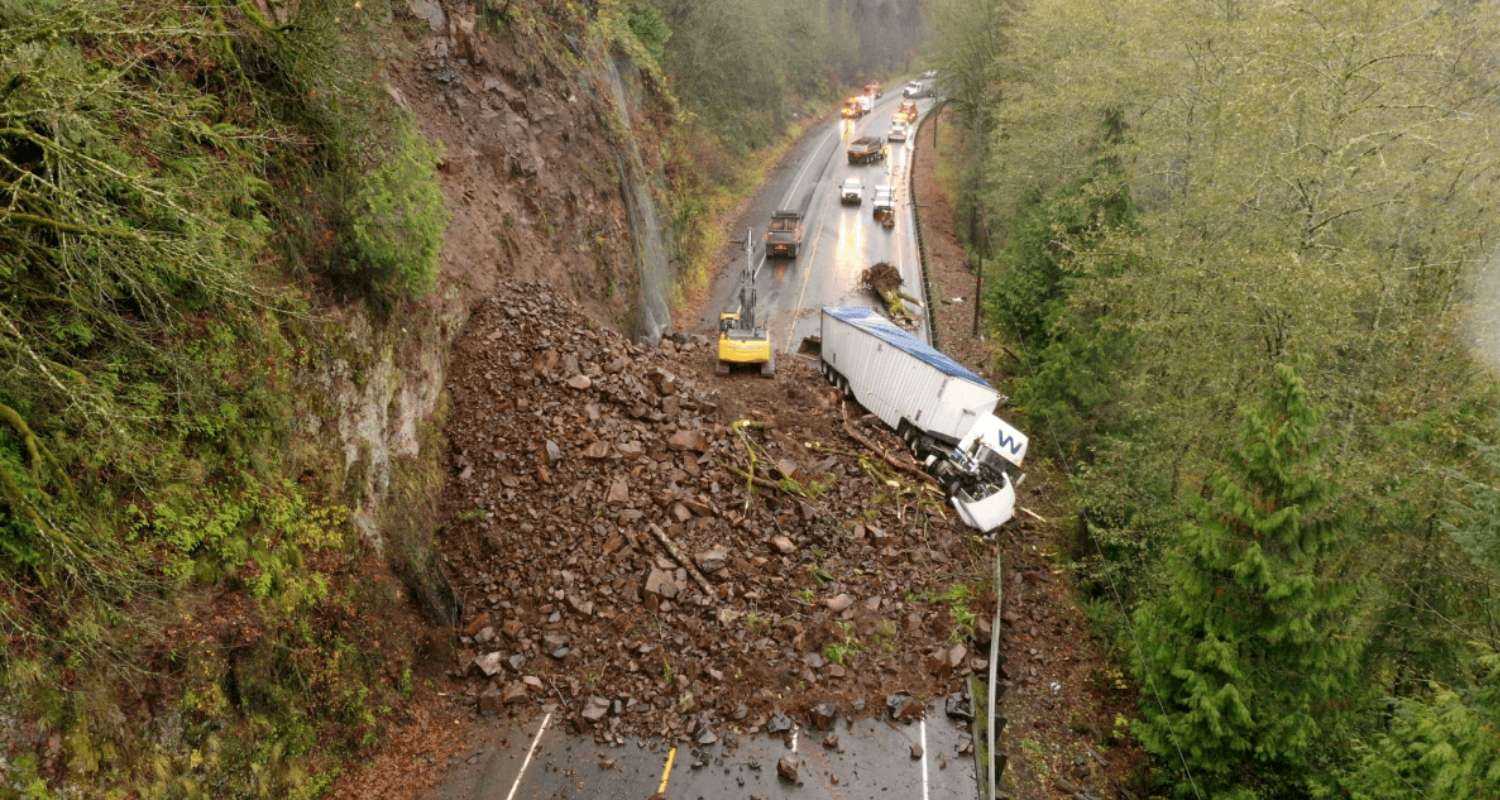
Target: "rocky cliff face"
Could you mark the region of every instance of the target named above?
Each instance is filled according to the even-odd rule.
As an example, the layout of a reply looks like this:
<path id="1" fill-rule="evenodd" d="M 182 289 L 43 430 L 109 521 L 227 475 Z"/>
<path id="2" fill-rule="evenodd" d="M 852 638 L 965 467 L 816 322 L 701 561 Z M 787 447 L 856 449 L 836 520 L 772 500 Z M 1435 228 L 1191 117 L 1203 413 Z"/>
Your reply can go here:
<path id="1" fill-rule="evenodd" d="M 500 280 L 536 281 L 579 303 L 591 318 L 651 343 L 669 327 L 667 245 L 653 186 L 661 183 L 654 159 L 644 158 L 636 140 L 663 116 L 631 65 L 577 20 L 531 10 L 506 19 L 488 19 L 469 3 L 410 0 L 404 24 L 418 57 L 389 63 L 386 88 L 395 102 L 413 112 L 426 135 L 443 146 L 442 183 L 452 220 L 445 241 L 439 286 L 426 300 L 381 316 L 360 308 L 341 311 L 346 349 L 316 365 L 309 386 L 322 410 L 308 417 L 307 430 L 342 450 L 346 499 L 360 532 L 389 559 L 434 618 L 452 621 L 457 609 L 428 549 L 432 503 L 442 485 L 440 427 L 450 345 L 474 306 L 488 296 Z"/>

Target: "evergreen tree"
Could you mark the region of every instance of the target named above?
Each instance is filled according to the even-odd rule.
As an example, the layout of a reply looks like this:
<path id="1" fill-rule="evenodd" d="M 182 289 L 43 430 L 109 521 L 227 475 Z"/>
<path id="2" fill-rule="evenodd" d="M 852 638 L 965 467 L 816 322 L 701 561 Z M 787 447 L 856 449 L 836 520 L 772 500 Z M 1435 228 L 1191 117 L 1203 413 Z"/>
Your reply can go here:
<path id="1" fill-rule="evenodd" d="M 1334 572 L 1349 533 L 1336 487 L 1324 473 L 1316 437 L 1321 419 L 1292 369 L 1279 365 L 1263 408 L 1246 413 L 1241 440 L 1226 469 L 1208 481 L 1206 496 L 1182 530 L 1175 550 L 1168 558 L 1158 594 L 1139 608 L 1135 622 L 1140 641 L 1135 667 L 1146 688 L 1138 736 L 1150 751 L 1175 763 L 1185 762 L 1196 787 L 1182 783 L 1181 794 L 1239 798 L 1305 796 L 1318 742 L 1333 730 L 1336 711 L 1352 694 L 1357 643 L 1348 633 L 1347 590 Z"/>
<path id="2" fill-rule="evenodd" d="M 1479 672 L 1473 689 L 1461 692 L 1435 685 L 1432 697 L 1424 700 L 1408 699 L 1400 701 L 1388 732 L 1382 734 L 1366 749 L 1350 782 L 1350 793 L 1357 800 L 1461 800 L 1500 797 L 1500 657 L 1490 651 L 1478 658 Z"/>

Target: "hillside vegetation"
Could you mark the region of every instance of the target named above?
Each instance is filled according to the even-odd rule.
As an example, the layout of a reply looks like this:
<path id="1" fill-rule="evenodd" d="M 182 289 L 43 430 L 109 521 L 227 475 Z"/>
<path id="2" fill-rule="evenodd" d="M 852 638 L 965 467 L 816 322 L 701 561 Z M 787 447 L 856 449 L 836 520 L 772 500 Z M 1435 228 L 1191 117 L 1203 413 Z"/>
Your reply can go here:
<path id="1" fill-rule="evenodd" d="M 935 50 L 964 139 L 955 177 L 976 223 L 971 247 L 989 257 L 987 320 L 1012 351 L 1003 364 L 1028 428 L 1067 475 L 1078 522 L 1070 563 L 1098 622 L 1113 633 L 1142 690 L 1135 735 L 1157 758 L 1157 786 L 1183 798 L 1469 798 L 1500 795 L 1500 704 L 1497 700 L 1500 592 L 1496 381 L 1468 353 L 1463 333 L 1470 276 L 1496 249 L 1499 11 L 1488 3 L 1351 0 L 1315 4 L 945 0 L 934 4 Z"/>
<path id="2" fill-rule="evenodd" d="M 388 309 L 432 287 L 446 219 L 433 171 L 438 153 L 371 81 L 375 26 L 390 14 L 378 1 L 274 5 L 116 0 L 0 1 L 0 496 L 0 687 L 8 713 L 0 721 L 0 793 L 42 797 L 61 785 L 90 796 L 300 796 L 317 794 L 323 782 L 312 773 L 370 733 L 381 695 L 398 683 L 400 664 L 357 646 L 349 631 L 356 615 L 394 603 L 393 587 L 352 580 L 363 556 L 322 456 L 296 441 L 298 372 L 334 339 L 318 320 L 317 305 L 332 297 Z"/>

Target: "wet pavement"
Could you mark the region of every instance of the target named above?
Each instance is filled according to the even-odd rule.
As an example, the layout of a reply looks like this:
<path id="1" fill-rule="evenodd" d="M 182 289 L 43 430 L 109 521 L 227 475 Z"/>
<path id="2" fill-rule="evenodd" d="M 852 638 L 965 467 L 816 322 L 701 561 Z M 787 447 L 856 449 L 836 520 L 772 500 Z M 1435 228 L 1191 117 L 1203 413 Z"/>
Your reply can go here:
<path id="1" fill-rule="evenodd" d="M 883 162 L 866 165 L 848 165 L 846 154 L 847 143 L 862 136 L 875 136 L 884 140 L 901 99 L 897 90 L 880 97 L 872 112 L 859 121 L 838 120 L 822 124 L 807 134 L 750 204 L 736 231 L 751 227 L 756 238 L 757 290 L 762 314 L 769 313 L 772 343 L 779 352 L 793 352 L 805 336 L 818 333 L 818 309 L 825 305 L 875 307 L 878 301 L 858 285 L 863 269 L 882 261 L 895 265 L 902 274 L 906 292 L 925 304 L 908 179 L 915 134 L 905 142 L 889 142 L 889 157 Z M 772 210 L 797 209 L 804 214 L 804 249 L 797 259 L 767 259 L 759 242 Z M 710 301 L 700 321 L 700 330 L 713 331 L 719 311 L 735 307 L 740 263 L 726 263 L 714 283 Z M 870 201 L 876 185 L 891 185 L 897 202 L 897 224 L 888 231 L 874 220 Z M 841 204 L 838 188 L 847 177 L 860 177 L 865 185 L 865 200 L 857 206 Z M 933 101 L 924 99 L 917 102 L 923 116 L 930 110 Z M 927 339 L 926 318 L 917 333 Z"/>
<path id="2" fill-rule="evenodd" d="M 586 735 L 568 734 L 556 718 L 548 714 L 519 725 L 496 724 L 496 728 L 474 747 L 427 800 L 534 800 L 570 798 L 626 799 L 667 798 L 799 798 L 837 800 L 908 798 L 915 800 L 971 800 L 977 794 L 972 755 L 958 753 L 966 727 L 944 716 L 940 702 L 928 707 L 927 720 L 897 724 L 877 719 L 834 723 L 835 748 L 824 745 L 829 732 L 798 729 L 781 736 L 758 735 L 740 738 L 736 744 L 674 749 L 661 744 L 637 742 L 620 747 L 599 745 Z M 791 752 L 801 761 L 796 785 L 778 777 L 777 762 Z"/>

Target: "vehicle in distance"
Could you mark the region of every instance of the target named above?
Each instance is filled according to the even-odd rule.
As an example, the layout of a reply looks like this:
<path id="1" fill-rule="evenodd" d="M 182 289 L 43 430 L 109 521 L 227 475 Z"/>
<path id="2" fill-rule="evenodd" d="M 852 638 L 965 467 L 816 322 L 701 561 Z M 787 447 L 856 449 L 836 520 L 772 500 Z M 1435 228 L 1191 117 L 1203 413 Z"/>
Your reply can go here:
<path id="1" fill-rule="evenodd" d="M 878 82 L 871 82 L 866 84 L 864 88 L 865 94 L 873 98 L 878 98 L 883 94 L 881 84 Z"/>
<path id="2" fill-rule="evenodd" d="M 861 117 L 866 113 L 866 109 L 859 97 L 851 97 L 845 101 L 841 111 L 841 116 L 846 119 L 857 119 Z"/>
<path id="3" fill-rule="evenodd" d="M 856 177 L 850 177 L 843 182 L 840 189 L 840 197 L 841 203 L 857 205 L 862 203 L 864 192 L 864 186 L 862 180 Z"/>
<path id="4" fill-rule="evenodd" d="M 929 80 L 936 78 L 938 74 L 936 70 L 927 70 L 922 74 L 922 78 Z"/>
<path id="5" fill-rule="evenodd" d="M 861 137 L 850 142 L 847 149 L 848 163 L 852 165 L 866 164 L 881 161 L 887 156 L 883 141 L 876 137 Z"/>
<path id="6" fill-rule="evenodd" d="M 892 228 L 895 222 L 894 195 L 891 186 L 882 184 L 875 187 L 872 202 L 872 212 L 875 220 L 885 228 Z"/>
<path id="7" fill-rule="evenodd" d="M 902 94 L 904 98 L 920 98 L 928 96 L 929 93 L 926 84 L 920 81 L 911 81 L 904 86 Z"/>
<path id="8" fill-rule="evenodd" d="M 803 238 L 802 215 L 797 211 L 781 210 L 773 213 L 764 237 L 767 257 L 797 258 Z"/>
<path id="9" fill-rule="evenodd" d="M 917 104 L 915 100 L 902 100 L 894 117 L 909 124 L 915 122 L 919 114 Z"/>
<path id="10" fill-rule="evenodd" d="M 966 524 L 987 533 L 1013 517 L 1016 499 L 1012 473 L 1019 473 L 1028 445 L 1028 437 L 992 414 L 1001 397 L 984 379 L 870 309 L 857 307 L 823 307 L 820 320 L 821 348 L 820 363 L 824 376 L 902 436 L 929 473 L 939 480 L 951 504 Z"/>
<path id="11" fill-rule="evenodd" d="M 896 141 L 905 142 L 908 137 L 908 132 L 907 125 L 903 122 L 897 120 L 893 122 L 887 136 L 887 141 Z"/>
<path id="12" fill-rule="evenodd" d="M 857 100 L 860 105 L 863 114 L 867 114 L 872 112 L 874 104 L 871 96 L 867 94 L 862 94 L 857 97 Z"/>

